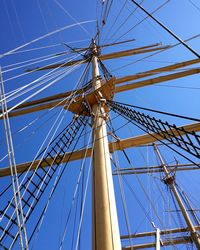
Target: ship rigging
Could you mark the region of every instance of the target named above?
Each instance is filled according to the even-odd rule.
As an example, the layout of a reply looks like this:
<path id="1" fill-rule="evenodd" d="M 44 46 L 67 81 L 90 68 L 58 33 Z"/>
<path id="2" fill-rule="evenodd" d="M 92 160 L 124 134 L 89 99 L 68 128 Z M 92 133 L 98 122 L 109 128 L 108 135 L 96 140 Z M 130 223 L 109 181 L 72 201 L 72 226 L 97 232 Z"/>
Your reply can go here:
<path id="1" fill-rule="evenodd" d="M 0 193 L 1 200 L 0 217 L 0 249 L 91 249 L 95 250 L 168 249 L 200 249 L 200 207 L 198 178 L 200 166 L 200 121 L 197 108 L 200 53 L 200 49 L 196 41 L 200 38 L 200 33 L 191 33 L 185 39 L 156 14 L 161 12 L 167 19 L 170 15 L 170 11 L 164 11 L 174 1 L 153 1 L 152 6 L 144 1 L 127 0 L 119 2 L 111 0 L 97 1 L 95 6 L 97 11 L 95 19 L 79 21 L 69 12 L 65 1 L 52 0 L 52 3 L 31 3 L 32 7 L 37 6 L 45 27 L 47 29 L 47 17 L 41 10 L 46 7 L 55 9 L 73 22 L 68 25 L 60 26 L 21 45 L 16 44 L 11 48 L 5 44 L 1 57 L 0 79 L 1 101 L 1 130 L 4 134 L 1 139 L 2 149 L 0 175 L 2 182 Z M 177 14 L 181 18 L 186 12 L 183 8 L 190 10 L 190 23 L 199 21 L 199 8 L 195 1 L 185 0 L 180 9 L 175 3 Z M 139 33 L 134 33 L 135 28 L 151 23 L 165 42 L 160 43 L 151 28 L 144 26 Z M 20 8 L 12 2 L 12 7 L 22 34 L 25 34 L 17 12 Z M 82 38 L 81 32 L 89 38 L 74 42 L 66 41 L 70 36 Z M 186 79 L 194 81 L 192 88 L 181 84 Z M 143 37 L 141 44 L 137 41 L 142 33 Z M 62 42 L 52 44 L 51 39 L 55 42 L 58 38 Z M 9 4 L 3 3 L 7 13 Z M 12 87 L 8 86 L 10 81 L 16 83 Z M 169 88 L 176 89 L 175 94 L 170 92 Z M 80 8 L 73 13 L 82 13 Z M 186 24 L 188 20 L 180 20 Z M 14 62 L 18 57 L 22 60 Z M 77 46 L 78 42 L 85 45 Z M 153 100 L 152 105 L 147 102 Z"/>

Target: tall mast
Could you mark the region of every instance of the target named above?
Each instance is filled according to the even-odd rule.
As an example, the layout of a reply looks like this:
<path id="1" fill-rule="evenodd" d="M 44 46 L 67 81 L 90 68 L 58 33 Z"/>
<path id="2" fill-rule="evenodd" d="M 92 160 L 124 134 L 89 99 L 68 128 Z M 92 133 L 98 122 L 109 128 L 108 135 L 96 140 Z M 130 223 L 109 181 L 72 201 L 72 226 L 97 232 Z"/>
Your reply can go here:
<path id="1" fill-rule="evenodd" d="M 195 244 L 197 249 L 200 250 L 200 237 L 197 231 L 194 226 L 192 221 L 183 203 L 178 191 L 176 187 L 175 181 L 173 176 L 171 176 L 166 166 L 159 150 L 156 144 L 154 144 L 154 149 L 159 159 L 164 171 L 165 175 L 165 182 L 170 188 L 178 204 L 182 214 L 184 218 L 190 232 L 192 240 Z"/>
<path id="2" fill-rule="evenodd" d="M 105 103 L 101 97 L 92 107 L 92 111 L 94 115 L 92 119 L 93 127 L 93 143 L 94 147 L 93 156 L 93 176 L 92 187 L 93 185 L 92 204 L 93 209 L 92 214 L 92 223 L 93 227 L 92 234 L 92 244 L 93 250 L 121 250 L 121 245 L 116 206 L 113 183 L 111 167 L 110 156 L 108 145 L 107 133 L 106 126 L 106 122 L 107 114 L 104 107 Z M 95 41 L 93 41 L 92 73 L 92 83 L 94 89 L 98 89 L 101 84 L 99 77 L 98 59 L 97 57 L 98 53 Z M 101 96 L 101 93 L 98 94 Z"/>

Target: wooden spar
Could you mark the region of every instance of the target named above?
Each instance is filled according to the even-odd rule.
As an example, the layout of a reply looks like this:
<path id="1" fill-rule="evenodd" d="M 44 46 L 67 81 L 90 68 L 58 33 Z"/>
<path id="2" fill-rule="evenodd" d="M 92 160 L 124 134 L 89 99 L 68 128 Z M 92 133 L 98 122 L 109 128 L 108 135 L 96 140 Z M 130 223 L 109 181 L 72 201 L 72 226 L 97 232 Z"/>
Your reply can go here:
<path id="1" fill-rule="evenodd" d="M 192 243 L 191 237 L 185 236 L 186 237 L 171 238 L 168 240 L 166 240 L 162 241 L 162 246 L 167 246 L 181 244 Z M 154 242 L 152 243 L 147 243 L 136 245 L 129 246 L 125 247 L 122 247 L 122 250 L 131 250 L 151 248 L 155 248 L 156 247 L 156 243 Z"/>
<path id="2" fill-rule="evenodd" d="M 66 98 L 71 95 L 75 93 L 75 91 L 67 91 L 69 92 L 62 93 L 32 101 L 22 104 L 17 107 L 9 113 L 9 117 L 13 117 L 30 113 L 51 108 L 55 106 L 55 105 L 62 106 L 65 104 L 65 101 L 62 102 L 62 99 Z M 116 93 L 129 90 L 151 85 L 166 81 L 172 80 L 186 76 L 195 74 L 200 73 L 200 69 L 191 69 L 180 72 L 155 78 L 149 79 L 143 81 L 131 83 L 129 84 L 116 87 Z M 196 59 L 192 60 L 186 61 L 179 63 L 160 68 L 155 69 L 137 74 L 119 78 L 115 80 L 115 84 L 123 83 L 129 81 L 134 80 L 152 75 L 158 73 L 164 72 L 175 69 L 195 64 L 200 62 L 200 59 Z M 78 89 L 80 90 L 76 90 L 76 94 L 82 93 L 83 89 Z M 0 115 L 0 119 L 3 117 Z"/>
<path id="3" fill-rule="evenodd" d="M 113 175 L 123 175 L 138 174 L 155 173 L 164 172 L 163 168 L 160 166 L 149 166 L 147 167 L 142 167 L 128 168 L 121 168 L 116 171 L 114 171 Z M 172 165 L 168 165 L 169 172 L 170 171 L 175 171 L 173 172 L 181 171 L 198 170 L 200 170 L 200 167 L 199 167 L 194 164 L 181 164 L 177 165 L 176 164 Z M 196 164 L 200 166 L 200 164 L 198 163 Z"/>
<path id="4" fill-rule="evenodd" d="M 121 238 L 122 239 L 136 238 L 147 237 L 153 236 L 155 235 L 155 231 L 150 231 L 152 232 L 145 232 L 139 233 L 128 235 L 122 235 Z M 187 227 L 185 228 L 177 228 L 162 230 L 160 230 L 160 235 L 173 234 L 183 232 L 187 232 L 189 231 Z M 199 226 L 195 226 L 196 231 L 197 230 L 200 230 L 200 224 Z"/>
<path id="5" fill-rule="evenodd" d="M 115 93 L 123 92 L 129 90 L 136 89 L 134 88 L 139 88 L 152 85 L 163 82 L 175 79 L 180 78 L 191 75 L 198 74 L 200 73 L 200 68 L 194 68 L 196 69 L 191 69 L 176 73 L 163 76 L 162 76 L 155 78 L 145 80 L 137 82 L 135 82 L 128 84 L 116 87 Z"/>
<path id="6" fill-rule="evenodd" d="M 103 48 L 117 45 L 131 42 L 135 41 L 135 39 L 130 39 L 126 40 L 118 42 L 101 45 L 97 45 L 97 47 L 96 45 L 97 49 L 101 50 L 99 49 Z M 80 52 L 85 51 L 89 49 L 89 47 L 85 48 L 76 48 L 72 50 L 75 52 Z M 158 44 L 156 45 L 160 45 L 162 44 Z"/>
<path id="7" fill-rule="evenodd" d="M 186 61 L 174 64 L 159 68 L 143 72 L 139 73 L 138 73 L 134 75 L 127 76 L 116 79 L 115 84 L 118 84 L 123 83 L 129 81 L 135 80 L 146 77 L 156 74 L 173 70 L 181 68 L 195 64 L 200 63 L 200 59 L 194 59 L 192 60 Z"/>
<path id="8" fill-rule="evenodd" d="M 111 153 L 115 151 L 122 150 L 128 148 L 140 146 L 149 144 L 157 141 L 156 138 L 162 140 L 164 139 L 160 137 L 156 134 L 154 133 L 150 133 L 153 135 L 146 134 L 134 137 L 121 140 L 115 142 L 109 143 L 109 150 Z M 82 149 L 72 153 L 70 152 L 66 153 L 64 159 L 63 158 L 63 163 L 69 161 L 73 161 L 82 159 L 85 154 L 86 149 Z M 34 163 L 30 162 L 22 163 L 17 165 L 17 172 L 20 173 L 27 170 L 31 166 L 30 170 L 32 170 L 36 169 L 38 164 L 41 160 L 37 160 L 33 162 Z M 200 123 L 193 123 L 193 124 L 182 126 L 180 126 L 186 130 L 186 131 L 191 132 L 191 131 L 198 132 L 200 131 Z M 6 176 L 10 175 L 10 171 L 9 168 L 0 168 L 0 177 Z M 90 157 L 91 153 L 91 149 L 90 147 L 87 151 L 86 157 Z M 47 160 L 50 163 L 43 166 L 45 167 L 50 166 L 52 161 L 49 157 Z M 184 133 L 180 131 L 181 134 L 184 135 Z M 173 131 L 176 135 L 176 131 L 173 130 Z M 155 139 L 153 136 L 157 136 L 156 137 Z"/>
<path id="9" fill-rule="evenodd" d="M 118 58 L 128 56 L 141 54 L 146 53 L 152 52 L 160 50 L 163 50 L 169 48 L 169 46 L 162 46 L 157 48 L 143 49 L 145 50 L 141 49 L 136 49 L 128 50 L 124 51 L 116 52 L 109 54 L 99 56 L 100 60 L 106 60 Z"/>
<path id="10" fill-rule="evenodd" d="M 134 168 L 136 167 L 132 168 L 134 167 L 129 168 L 131 167 L 127 168 L 120 168 L 116 170 L 116 172 L 129 171 L 135 170 L 135 169 L 139 170 L 150 169 L 148 168 L 154 169 L 158 169 L 162 168 L 162 165 L 158 165 L 156 166 L 152 166 L 138 167 Z M 187 167 L 192 167 L 196 165 L 192 163 L 187 163 L 183 164 L 179 163 L 177 164 L 172 164 L 168 165 L 168 168 L 172 168 Z M 197 165 L 200 165 L 200 163 L 197 163 Z M 153 144 L 152 145 L 153 147 Z"/>
<path id="11" fill-rule="evenodd" d="M 157 46 L 161 44 L 152 44 L 154 45 L 143 46 L 145 47 L 140 47 L 128 50 L 121 51 L 119 52 L 115 52 L 103 55 L 99 55 L 100 60 L 106 60 L 113 59 L 121 57 L 129 56 L 134 55 L 145 53 L 154 52 L 154 51 L 163 50 L 168 48 L 171 46 L 164 46 L 156 47 Z M 59 63 L 41 67 L 32 69 L 28 69 L 27 72 L 38 71 L 52 69 L 60 67 L 67 67 L 75 65 L 78 63 L 81 64 L 81 63 L 83 64 L 88 62 L 88 60 L 84 59 L 85 60 L 80 59 L 82 60 L 76 60 L 64 63 Z M 157 48 L 153 48 L 153 47 L 155 47 Z"/>
<path id="12" fill-rule="evenodd" d="M 181 237 L 177 238 L 171 238 L 168 240 L 162 240 L 163 246 L 178 244 L 180 244 L 188 242 L 192 242 L 191 237 Z M 121 237 L 122 241 L 123 239 L 138 238 L 148 237 L 155 236 L 156 231 L 152 231 L 150 232 L 145 232 L 128 235 L 122 235 Z M 180 233 L 184 233 L 189 232 L 189 230 L 186 226 L 186 228 L 176 228 L 172 229 L 160 230 L 160 235 L 164 235 Z M 138 245 L 134 245 L 133 244 L 132 249 L 140 249 L 151 248 L 156 246 L 156 243 L 154 242 L 152 243 L 146 243 Z M 131 247 L 129 246 L 127 247 L 121 248 L 124 250 L 131 250 Z M 195 226 L 196 231 L 197 230 L 200 230 L 200 226 L 198 225 L 199 226 Z M 186 238 L 186 242 L 185 240 Z M 171 241 L 171 244 L 170 243 Z"/>

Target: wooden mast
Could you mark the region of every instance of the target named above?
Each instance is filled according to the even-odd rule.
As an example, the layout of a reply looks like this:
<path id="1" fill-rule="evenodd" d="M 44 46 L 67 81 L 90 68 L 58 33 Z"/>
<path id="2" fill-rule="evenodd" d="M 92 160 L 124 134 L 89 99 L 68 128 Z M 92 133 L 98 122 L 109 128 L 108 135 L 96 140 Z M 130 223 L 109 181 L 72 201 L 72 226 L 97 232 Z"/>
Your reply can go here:
<path id="1" fill-rule="evenodd" d="M 107 114 L 104 108 L 104 99 L 100 98 L 92 107 L 92 111 L 94 115 L 93 119 L 93 143 L 94 147 L 93 156 L 93 172 L 92 177 L 93 194 L 92 205 L 93 209 L 92 214 L 92 222 L 93 226 L 92 235 L 92 245 L 93 250 L 121 250 L 121 245 L 118 222 L 115 199 L 112 175 L 110 157 L 107 135 L 106 125 L 106 121 Z M 102 83 L 98 79 L 99 74 L 97 54 L 98 54 L 97 48 L 94 41 L 93 42 L 92 72 L 92 82 L 94 89 L 98 89 Z"/>
<path id="2" fill-rule="evenodd" d="M 171 176 L 169 170 L 168 172 L 167 166 L 166 166 L 158 148 L 156 144 L 154 144 L 154 149 L 156 153 L 163 168 L 165 175 L 165 180 L 164 178 L 165 183 L 169 186 L 180 208 L 182 214 L 184 218 L 191 235 L 191 238 L 194 243 L 195 244 L 197 249 L 200 250 L 200 238 L 198 233 L 188 213 L 176 187 L 175 181 L 173 176 Z"/>

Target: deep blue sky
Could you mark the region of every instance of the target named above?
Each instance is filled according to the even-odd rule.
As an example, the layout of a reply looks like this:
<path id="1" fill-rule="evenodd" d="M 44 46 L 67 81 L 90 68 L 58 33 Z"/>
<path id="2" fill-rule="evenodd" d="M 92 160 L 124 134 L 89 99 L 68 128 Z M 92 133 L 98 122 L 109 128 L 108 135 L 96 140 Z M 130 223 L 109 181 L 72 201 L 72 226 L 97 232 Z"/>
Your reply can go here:
<path id="1" fill-rule="evenodd" d="M 0 55 L 58 28 L 73 24 L 74 20 L 67 15 L 53 0 L 22 0 L 18 1 L 12 0 L 1 0 L 0 16 L 1 30 L 1 38 Z M 116 95 L 115 99 L 119 101 L 194 117 L 199 117 L 200 75 L 196 75 L 185 78 L 123 93 Z M 63 231 L 65 221 L 71 202 L 80 163 L 76 162 L 70 165 L 68 171 L 59 186 L 33 249 L 58 249 L 59 241 Z M 60 45 L 46 49 L 11 55 L 1 58 L 0 64 L 5 72 L 7 65 L 67 50 L 63 43 L 67 43 L 74 47 L 87 47 L 96 31 L 96 21 L 83 26 L 88 32 L 77 26 L 56 34 L 24 48 L 29 49 L 56 44 Z M 159 175 L 149 175 L 138 179 L 132 176 L 128 177 L 128 181 L 138 196 L 152 220 L 160 227 L 165 228 L 177 226 L 172 217 L 171 213 L 166 212 L 173 207 L 171 199 L 165 203 L 161 198 L 161 191 L 167 198 L 168 192 L 159 179 Z M 174 32 L 184 40 L 200 33 L 200 6 L 198 0 L 172 0 L 155 13 L 155 16 Z M 53 113 L 43 117 L 44 111 L 10 120 L 13 133 L 28 124 L 39 116 L 42 118 L 17 135 L 13 135 L 17 163 L 32 160 L 45 137 L 55 117 L 45 122 Z M 105 62 L 106 67 L 116 77 L 128 75 L 167 65 L 172 63 L 185 61 L 196 57 L 184 47 L 180 45 L 175 48 L 118 70 L 122 66 L 140 59 L 146 55 L 132 56 Z M 154 22 L 148 19 L 127 34 L 120 40 L 135 38 L 135 42 L 102 50 L 102 54 L 161 42 L 164 45 L 176 44 L 176 40 Z M 116 40 L 145 16 L 141 11 L 137 10 L 121 29 L 117 30 L 120 25 L 135 7 L 133 3 L 129 0 L 120 15 L 116 18 L 125 1 L 114 1 L 105 26 L 102 31 L 100 44 L 110 43 Z M 98 20 L 101 15 L 101 0 L 77 0 L 71 1 L 57 0 L 77 21 Z M 127 207 L 130 225 L 132 232 L 150 230 L 154 230 L 146 218 L 144 212 L 128 188 L 124 185 L 124 191 L 127 196 Z M 44 73 L 34 73 L 8 81 L 9 78 L 24 73 L 25 68 L 3 74 L 6 92 L 11 91 L 32 81 Z M 149 148 L 127 149 L 134 166 L 141 166 L 158 164 L 151 148 Z M 82 69 L 75 72 L 38 95 L 34 99 L 70 90 L 74 87 Z M 89 249 L 91 245 L 91 238 L 90 187 L 89 187 L 81 240 L 80 249 Z M 190 194 L 195 190 L 187 184 L 192 178 L 194 183 L 198 180 L 198 176 L 187 172 L 187 174 L 176 174 L 181 186 Z M 118 137 L 123 138 L 130 137 L 142 133 L 131 125 L 118 131 Z M 121 234 L 127 234 L 120 195 L 117 195 L 119 218 Z M 73 250 L 71 238 L 74 224 L 74 217 L 71 217 L 64 248 Z M 144 1 L 143 5 L 147 10 L 152 11 L 165 2 L 164 0 Z M 159 223 L 158 219 L 141 187 L 141 182 L 164 222 L 164 226 Z M 167 150 L 164 150 L 166 162 L 170 163 L 174 161 L 174 155 L 180 162 L 185 160 L 171 153 Z M 1 142 L 0 149 L 2 158 L 6 152 L 6 147 L 3 135 L 3 125 L 1 121 Z M 199 37 L 187 43 L 200 53 Z M 129 167 L 122 154 L 118 152 L 117 157 L 119 161 L 120 167 Z M 123 120 L 115 119 L 113 123 L 116 129 L 123 124 Z M 188 122 L 171 119 L 167 119 L 171 122 L 178 124 L 184 124 Z M 15 104 L 27 96 L 26 95 L 8 104 L 8 106 Z M 115 182 L 117 194 L 120 192 L 117 178 L 115 176 Z M 0 167 L 4 167 L 8 164 L 7 159 L 0 162 Z M 65 122 L 70 122 L 71 114 L 65 116 Z M 199 208 L 199 196 L 194 203 Z M 3 183 L 9 182 L 8 178 L 4 178 Z M 73 41 L 85 40 L 79 43 Z M 31 228 L 30 222 L 26 228 Z M 61 127 L 64 127 L 66 123 L 62 123 Z M 74 225 L 78 226 L 78 219 Z M 157 184 L 161 185 L 159 191 Z M 87 161 L 86 169 L 90 162 Z M 36 130 L 34 135 L 30 134 Z M 55 63 L 58 59 L 53 59 Z M 113 33 L 117 34 L 112 37 Z"/>

